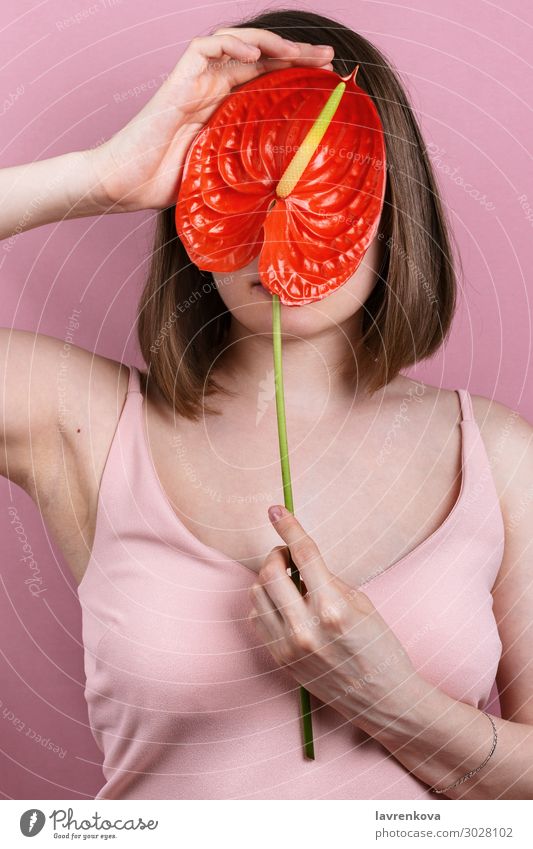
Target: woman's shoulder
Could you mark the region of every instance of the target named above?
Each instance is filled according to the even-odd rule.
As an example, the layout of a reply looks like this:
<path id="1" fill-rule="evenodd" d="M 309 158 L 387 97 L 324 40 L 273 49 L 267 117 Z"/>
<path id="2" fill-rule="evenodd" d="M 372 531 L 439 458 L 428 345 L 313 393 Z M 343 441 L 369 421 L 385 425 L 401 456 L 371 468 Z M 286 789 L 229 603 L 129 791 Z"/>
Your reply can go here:
<path id="1" fill-rule="evenodd" d="M 521 458 L 529 472 L 529 478 L 533 478 L 533 425 L 515 409 L 495 399 L 466 390 L 471 402 L 473 418 L 479 429 L 489 457 L 497 460 L 501 455 L 517 463 Z M 461 410 L 457 390 L 440 387 L 403 375 L 399 375 L 388 387 L 388 396 L 393 406 L 409 405 L 413 416 L 418 415 L 420 419 L 433 426 L 452 426 L 460 420 Z"/>
<path id="2" fill-rule="evenodd" d="M 506 610 L 515 604 L 516 622 L 520 608 L 524 608 L 527 597 L 525 589 L 531 585 L 531 559 L 526 555 L 530 551 L 533 522 L 533 425 L 514 408 L 486 396 L 474 394 L 472 398 L 473 409 L 486 449 L 492 475 L 498 494 L 505 527 L 505 551 L 495 589 L 498 593 L 497 610 Z M 504 580 L 512 574 L 513 581 Z M 512 596 L 516 588 L 519 597 Z"/>
<path id="3" fill-rule="evenodd" d="M 498 400 L 468 391 L 471 400 L 473 417 L 482 438 L 504 515 L 508 517 L 524 511 L 524 498 L 533 507 L 533 425 L 514 408 Z M 401 403 L 402 399 L 418 399 L 419 403 L 411 406 L 414 415 L 418 414 L 423 422 L 431 425 L 433 434 L 436 427 L 444 433 L 457 419 L 453 414 L 454 407 L 459 410 L 456 390 L 435 386 L 401 375 L 401 379 L 393 388 L 394 397 L 397 403 Z"/>
<path id="4" fill-rule="evenodd" d="M 503 434 L 519 443 L 525 436 L 533 434 L 533 425 L 516 410 L 497 400 L 464 389 L 471 399 L 473 416 L 483 435 L 488 441 L 493 442 Z M 400 374 L 389 384 L 388 393 L 395 403 L 416 399 L 420 402 L 419 409 L 437 418 L 447 415 L 452 408 L 460 411 L 457 390 L 432 385 L 423 381 Z"/>
<path id="5" fill-rule="evenodd" d="M 456 390 L 435 386 L 418 379 L 399 374 L 387 387 L 386 396 L 393 409 L 399 409 L 404 413 L 408 412 L 409 418 L 413 421 L 417 420 L 421 425 L 426 426 L 448 428 L 454 427 L 461 419 L 461 406 L 458 394 Z"/>
<path id="6" fill-rule="evenodd" d="M 501 475 L 510 486 L 512 482 L 509 473 L 513 465 L 523 467 L 531 482 L 533 475 L 533 425 L 513 407 L 489 397 L 483 395 L 471 393 L 472 407 L 475 420 L 478 426 L 486 448 L 493 469 Z"/>
<path id="7" fill-rule="evenodd" d="M 482 395 L 472 394 L 472 404 L 475 418 L 485 445 L 492 473 L 500 498 L 503 513 L 507 519 L 523 509 L 524 498 L 530 505 L 533 514 L 533 425 L 515 409 L 503 403 Z"/>
<path id="8" fill-rule="evenodd" d="M 96 354 L 73 343 L 71 334 L 63 339 L 36 332 L 5 328 L 1 330 L 0 343 L 2 354 L 4 395 L 1 400 L 5 420 L 4 438 L 13 445 L 12 454 L 23 441 L 21 454 L 35 467 L 39 460 L 37 453 L 41 453 L 44 468 L 49 468 L 52 453 L 57 450 L 58 460 L 62 460 L 62 446 L 70 442 L 77 447 L 92 425 L 100 432 L 107 419 L 112 421 L 117 405 L 121 404 L 127 388 L 128 368 L 118 361 Z M 25 481 L 25 475 L 21 472 L 20 481 Z"/>
<path id="9" fill-rule="evenodd" d="M 65 436 L 71 433 L 79 434 L 84 427 L 91 430 L 108 421 L 112 427 L 122 408 L 127 391 L 130 371 L 128 364 L 90 351 L 75 345 L 69 345 L 64 361 L 66 365 L 62 370 L 62 376 L 65 412 L 62 430 Z"/>

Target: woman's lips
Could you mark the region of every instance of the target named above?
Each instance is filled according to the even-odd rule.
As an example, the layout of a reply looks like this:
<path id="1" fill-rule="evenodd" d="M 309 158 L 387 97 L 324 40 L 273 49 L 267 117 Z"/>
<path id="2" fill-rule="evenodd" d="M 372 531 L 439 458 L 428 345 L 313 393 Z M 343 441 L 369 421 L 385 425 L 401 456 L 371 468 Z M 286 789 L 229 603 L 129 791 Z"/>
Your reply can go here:
<path id="1" fill-rule="evenodd" d="M 271 299 L 271 293 L 264 287 L 260 281 L 256 281 L 251 285 L 252 290 L 261 294 Z"/>

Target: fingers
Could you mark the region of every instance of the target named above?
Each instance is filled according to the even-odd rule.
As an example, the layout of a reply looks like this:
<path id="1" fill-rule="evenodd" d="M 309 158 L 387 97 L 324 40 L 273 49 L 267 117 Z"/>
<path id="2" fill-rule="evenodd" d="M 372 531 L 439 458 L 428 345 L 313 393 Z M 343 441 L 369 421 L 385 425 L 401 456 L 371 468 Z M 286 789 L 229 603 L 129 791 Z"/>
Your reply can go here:
<path id="1" fill-rule="evenodd" d="M 252 613 L 252 618 L 256 620 L 256 624 L 262 625 L 268 632 L 273 639 L 280 639 L 283 635 L 284 621 L 280 613 L 264 588 L 260 583 L 255 583 L 252 587 L 250 592 L 251 600 L 254 606 Z"/>
<path id="2" fill-rule="evenodd" d="M 195 52 L 208 59 L 219 59 L 226 55 L 245 62 L 255 62 L 259 57 L 262 51 L 256 46 L 246 42 L 241 39 L 229 34 L 193 38 L 189 45 Z"/>
<path id="3" fill-rule="evenodd" d="M 333 70 L 332 61 L 334 54 L 333 47 L 312 45 L 304 42 L 294 42 L 268 30 L 256 28 L 234 28 L 219 28 L 213 35 L 195 37 L 190 42 L 184 55 L 170 76 L 171 80 L 193 79 L 208 71 L 214 71 L 224 76 L 226 82 L 231 90 L 252 80 L 264 73 L 297 65 Z"/>
<path id="4" fill-rule="evenodd" d="M 322 67 L 333 71 L 331 61 L 334 53 L 333 48 L 325 48 L 301 42 L 293 42 L 267 30 L 248 28 L 221 28 L 212 36 L 193 39 L 197 49 L 207 59 L 222 59 L 221 69 L 230 75 L 230 85 L 234 87 L 246 83 L 262 73 L 289 67 L 295 65 Z M 233 62 L 224 61 L 223 57 L 237 60 Z"/>
<path id="5" fill-rule="evenodd" d="M 215 31 L 214 37 L 229 36 L 259 49 L 261 53 L 265 55 L 288 60 L 298 58 L 298 61 L 307 60 L 311 57 L 316 61 L 329 62 L 333 57 L 333 47 L 326 45 L 319 46 L 309 44 L 305 42 L 298 42 L 286 39 L 274 32 L 258 28 L 222 28 Z"/>
<path id="6" fill-rule="evenodd" d="M 307 534 L 293 514 L 281 505 L 273 505 L 268 511 L 270 520 L 276 530 L 289 547 L 292 558 L 298 569 L 309 593 L 322 589 L 331 581 L 333 577 L 326 565 L 314 540 Z"/>
<path id="7" fill-rule="evenodd" d="M 258 585 L 260 589 L 259 596 L 263 599 L 263 593 L 267 596 L 270 602 L 278 612 L 282 619 L 290 628 L 294 628 L 304 616 L 306 611 L 305 603 L 288 572 L 289 562 L 288 551 L 285 546 L 279 546 L 271 551 L 267 556 L 258 574 Z M 252 589 L 252 595 L 256 592 L 255 585 Z"/>

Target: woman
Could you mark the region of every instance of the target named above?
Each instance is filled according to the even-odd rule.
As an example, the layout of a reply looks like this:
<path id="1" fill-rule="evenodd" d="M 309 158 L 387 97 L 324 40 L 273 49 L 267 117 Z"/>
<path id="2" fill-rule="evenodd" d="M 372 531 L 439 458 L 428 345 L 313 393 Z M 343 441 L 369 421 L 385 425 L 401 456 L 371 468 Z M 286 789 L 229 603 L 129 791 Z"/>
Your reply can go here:
<path id="1" fill-rule="evenodd" d="M 533 593 L 527 554 L 533 512 L 523 496 L 533 468 L 532 427 L 512 410 L 463 390 L 447 391 L 407 379 L 399 371 L 438 349 L 449 331 L 455 304 L 455 281 L 445 219 L 419 130 L 394 70 L 370 43 L 337 22 L 303 11 L 274 11 L 192 41 L 166 82 L 134 119 L 100 147 L 4 170 L 3 236 L 66 217 L 160 209 L 151 270 L 139 309 L 139 338 L 147 373 L 72 346 L 66 369 L 60 361 L 61 341 L 20 331 L 2 331 L 3 473 L 33 496 L 80 585 L 90 726 L 104 754 L 105 785 L 96 798 L 482 798 L 533 798 L 533 673 L 530 666 Z M 172 227 L 177 175 L 193 137 L 232 88 L 269 70 L 303 64 L 347 73 L 359 62 L 358 82 L 374 99 L 385 130 L 388 166 L 385 205 L 379 231 L 357 272 L 339 289 L 315 305 L 283 309 L 285 387 L 297 518 L 283 510 L 273 398 L 270 295 L 258 283 L 257 260 L 233 274 L 206 274 L 192 266 Z M 302 756 L 298 696 L 301 683 L 311 692 L 316 760 Z M 308 594 L 300 597 L 286 570 L 288 549 L 301 572 Z M 503 717 L 490 717 L 486 709 L 496 673 Z M 48 392 L 61 366 L 65 395 L 60 418 L 54 393 Z M 46 200 L 25 217 L 36 184 L 50 186 Z"/>

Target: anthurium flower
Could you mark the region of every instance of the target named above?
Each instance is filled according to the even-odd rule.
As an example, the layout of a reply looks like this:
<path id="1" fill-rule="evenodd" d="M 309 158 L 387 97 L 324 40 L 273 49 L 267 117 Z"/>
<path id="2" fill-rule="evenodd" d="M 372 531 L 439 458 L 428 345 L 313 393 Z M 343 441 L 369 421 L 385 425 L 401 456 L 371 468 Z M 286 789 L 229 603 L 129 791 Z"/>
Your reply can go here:
<path id="1" fill-rule="evenodd" d="M 301 305 L 318 301 L 342 285 L 355 272 L 377 230 L 383 204 L 386 170 L 384 137 L 380 119 L 372 99 L 355 82 L 357 68 L 345 78 L 327 69 L 293 67 L 264 74 L 234 90 L 217 108 L 189 147 L 181 175 L 175 215 L 176 229 L 191 259 L 201 270 L 225 272 L 241 269 L 259 255 L 259 277 L 263 285 L 285 305 Z"/>

